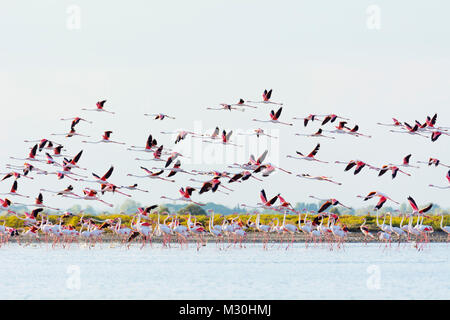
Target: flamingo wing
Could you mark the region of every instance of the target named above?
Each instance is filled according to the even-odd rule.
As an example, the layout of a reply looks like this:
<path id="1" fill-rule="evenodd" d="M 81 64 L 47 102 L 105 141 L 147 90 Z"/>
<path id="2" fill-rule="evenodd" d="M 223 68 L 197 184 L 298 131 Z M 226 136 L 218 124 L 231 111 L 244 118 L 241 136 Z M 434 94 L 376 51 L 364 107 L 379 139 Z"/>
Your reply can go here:
<path id="1" fill-rule="evenodd" d="M 314 149 L 308 156 L 308 157 L 312 157 L 311 158 L 315 156 L 319 150 L 320 148 L 320 143 L 318 143 Z"/>
<path id="2" fill-rule="evenodd" d="M 260 193 L 260 198 L 262 202 L 262 203 L 266 203 L 267 201 L 267 199 L 266 194 L 264 189 L 262 189 Z"/>
<path id="3" fill-rule="evenodd" d="M 409 201 L 411 208 L 412 206 L 413 211 L 418 211 L 418 207 L 414 199 L 410 196 L 406 199 Z"/>
<path id="4" fill-rule="evenodd" d="M 259 164 L 262 163 L 265 159 L 268 153 L 268 150 L 265 150 L 257 160 L 258 165 Z"/>
<path id="5" fill-rule="evenodd" d="M 105 181 L 112 175 L 114 168 L 112 165 L 110 168 L 101 179 L 101 180 Z"/>

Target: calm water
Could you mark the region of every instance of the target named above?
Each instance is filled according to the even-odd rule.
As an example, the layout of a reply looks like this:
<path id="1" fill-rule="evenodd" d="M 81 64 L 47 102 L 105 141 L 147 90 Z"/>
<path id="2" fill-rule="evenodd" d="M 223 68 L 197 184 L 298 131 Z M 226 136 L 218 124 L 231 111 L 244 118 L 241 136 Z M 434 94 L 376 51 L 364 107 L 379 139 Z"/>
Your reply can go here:
<path id="1" fill-rule="evenodd" d="M 264 252 L 259 246 L 250 245 L 245 249 L 233 248 L 220 252 L 213 243 L 197 252 L 192 244 L 188 249 L 163 249 L 156 243 L 152 249 L 133 247 L 129 250 L 104 244 L 101 248 L 90 249 L 74 246 L 68 250 L 33 247 L 19 247 L 15 244 L 0 248 L 0 299 L 223 299 L 450 299 L 450 266 L 449 259 L 450 247 L 446 244 L 432 244 L 421 253 L 410 247 L 403 247 L 399 250 L 394 246 L 390 249 L 384 250 L 377 245 L 347 244 L 345 250 L 329 251 L 324 248 L 305 248 L 301 243 L 286 251 L 275 246 Z"/>

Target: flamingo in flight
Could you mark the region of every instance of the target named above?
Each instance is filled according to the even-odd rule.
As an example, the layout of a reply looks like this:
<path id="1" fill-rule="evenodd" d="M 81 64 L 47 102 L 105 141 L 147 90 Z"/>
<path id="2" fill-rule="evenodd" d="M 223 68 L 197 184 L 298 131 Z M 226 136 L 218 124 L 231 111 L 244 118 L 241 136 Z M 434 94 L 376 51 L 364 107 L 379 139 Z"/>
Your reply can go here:
<path id="1" fill-rule="evenodd" d="M 4 173 L 0 173 L 5 175 L 0 181 L 6 180 L 7 179 L 11 177 L 14 177 L 16 180 L 22 177 L 24 177 L 28 179 L 35 179 L 32 177 L 27 176 L 29 172 L 30 171 L 25 171 L 22 175 L 20 172 L 12 171 L 10 172 Z"/>
<path id="2" fill-rule="evenodd" d="M 220 130 L 218 126 L 216 126 L 212 134 L 205 134 L 201 136 L 194 136 L 192 137 L 199 138 L 207 138 L 215 140 L 215 139 L 219 139 Z M 204 141 L 206 141 L 205 139 Z"/>
<path id="3" fill-rule="evenodd" d="M 166 199 L 176 201 L 182 201 L 191 202 L 200 206 L 204 206 L 206 204 L 196 202 L 191 199 L 192 194 L 196 189 L 192 187 L 188 186 L 185 188 L 181 187 L 179 190 L 181 197 L 179 198 L 170 198 L 165 196 L 161 196 L 162 199 Z"/>
<path id="4" fill-rule="evenodd" d="M 447 131 L 448 127 L 435 127 L 436 122 L 437 118 L 437 114 L 433 114 L 435 115 L 433 117 L 427 116 L 425 122 L 428 128 L 436 129 L 439 130 Z"/>
<path id="5" fill-rule="evenodd" d="M 239 147 L 242 147 L 242 145 L 238 145 L 230 142 L 230 138 L 233 132 L 234 131 L 229 131 L 228 133 L 224 130 L 223 129 L 221 137 L 222 141 L 221 143 L 224 145 L 231 145 Z M 202 140 L 205 142 L 211 143 L 213 142 L 206 140 Z"/>
<path id="6" fill-rule="evenodd" d="M 149 114 L 145 113 L 144 116 L 156 117 L 153 119 L 156 120 L 164 120 L 165 118 L 170 119 L 175 119 L 177 118 L 161 113 L 153 114 Z"/>
<path id="7" fill-rule="evenodd" d="M 444 134 L 445 135 L 450 136 L 450 134 L 439 130 L 435 130 L 437 131 L 433 131 L 431 135 L 431 141 L 434 142 L 442 135 Z"/>
<path id="8" fill-rule="evenodd" d="M 193 136 L 203 136 L 203 134 L 198 134 L 190 131 L 180 130 L 182 131 L 169 132 L 165 132 L 163 131 L 160 133 L 165 134 L 177 134 L 175 141 L 175 144 L 179 143 L 180 141 L 185 139 L 189 133 L 190 134 Z"/>
<path id="9" fill-rule="evenodd" d="M 299 136 L 314 137 L 320 137 L 332 139 L 336 139 L 334 138 L 336 137 L 323 135 L 323 131 L 320 127 L 315 133 L 309 134 L 304 134 L 296 133 L 295 135 Z"/>
<path id="10" fill-rule="evenodd" d="M 105 112 L 107 112 L 105 113 L 115 114 L 115 112 L 109 111 L 104 109 L 104 106 L 107 100 L 101 100 L 103 101 L 99 101 L 96 103 L 96 107 L 95 109 L 91 109 L 83 108 L 80 110 L 87 111 Z"/>
<path id="11" fill-rule="evenodd" d="M 222 106 L 219 108 L 208 108 L 206 109 L 213 110 L 227 110 L 231 111 L 233 109 L 241 111 L 245 111 L 245 108 L 235 108 L 238 107 L 242 107 L 257 108 L 256 106 L 248 105 L 245 100 L 241 98 L 237 103 L 231 104 L 221 103 L 220 105 Z"/>
<path id="12" fill-rule="evenodd" d="M 317 212 L 320 213 L 324 211 L 330 207 L 331 206 L 335 206 L 339 205 L 344 207 L 348 209 L 352 209 L 350 207 L 346 206 L 338 201 L 338 200 L 333 198 L 329 199 L 324 199 L 318 198 L 314 196 L 310 195 L 309 197 L 320 201 L 325 201 L 321 206 Z"/>
<path id="13" fill-rule="evenodd" d="M 391 170 L 392 179 L 394 179 L 397 175 L 399 172 L 404 174 L 408 176 L 410 176 L 412 175 L 408 173 L 399 169 L 397 166 L 393 165 L 384 165 L 380 168 L 372 167 L 369 168 L 378 171 L 379 171 L 378 177 L 384 175 L 387 171 Z"/>
<path id="14" fill-rule="evenodd" d="M 294 120 L 303 120 L 304 127 L 308 127 L 307 126 L 310 121 L 312 122 L 316 120 L 321 121 L 321 120 L 317 118 L 321 116 L 320 115 L 310 114 L 306 117 L 293 117 Z"/>
<path id="15" fill-rule="evenodd" d="M 413 126 L 409 125 L 408 123 L 404 122 L 404 127 L 402 128 L 407 129 L 402 131 L 394 130 L 390 130 L 390 132 L 400 133 L 404 133 L 412 135 L 416 135 L 427 138 L 423 135 L 418 132 L 419 127 L 418 124 L 416 124 Z"/>
<path id="16" fill-rule="evenodd" d="M 82 168 L 77 165 L 79 164 L 77 164 L 80 159 L 83 152 L 83 150 L 81 150 L 77 155 L 76 153 L 75 157 L 69 160 L 70 159 L 64 159 L 63 163 L 65 167 L 72 169 L 75 168 L 83 170 L 87 170 L 86 168 Z"/>
<path id="17" fill-rule="evenodd" d="M 16 170 L 22 170 L 23 174 L 22 176 L 27 176 L 29 173 L 34 171 L 35 172 L 38 174 L 42 174 L 46 175 L 48 172 L 44 170 L 38 168 L 26 162 L 25 162 L 23 166 L 19 166 L 7 164 L 6 167 L 6 168 Z M 32 179 L 34 178 L 30 177 L 28 178 Z"/>
<path id="18" fill-rule="evenodd" d="M 262 176 L 266 177 L 268 176 L 277 169 L 278 169 L 288 174 L 292 174 L 293 173 L 280 167 L 274 165 L 270 163 L 265 163 L 267 164 L 262 164 L 258 166 L 254 169 L 253 173 L 256 173 L 261 172 L 262 174 Z"/>
<path id="19" fill-rule="evenodd" d="M 253 130 L 253 133 L 236 133 L 239 135 L 247 135 L 251 136 L 256 135 L 257 139 L 258 138 L 261 136 L 266 136 L 270 138 L 273 138 L 278 139 L 278 137 L 272 136 L 264 132 L 264 130 L 260 128 L 258 128 Z"/>
<path id="20" fill-rule="evenodd" d="M 80 117 L 75 117 L 71 118 L 62 118 L 59 120 L 64 121 L 72 121 L 71 124 L 71 128 L 73 128 L 77 125 L 82 121 L 86 122 L 90 124 L 94 123 L 93 122 L 82 118 Z"/>
<path id="21" fill-rule="evenodd" d="M 120 186 L 117 188 L 126 189 L 132 191 L 139 191 L 148 193 L 150 191 L 138 188 L 138 184 L 135 183 L 135 184 L 127 186 Z"/>
<path id="22" fill-rule="evenodd" d="M 56 208 L 54 208 L 44 205 L 43 201 L 43 197 L 42 193 L 39 193 L 37 198 L 35 198 L 35 200 L 34 204 L 28 204 L 18 203 L 14 203 L 17 204 L 27 206 L 34 206 L 40 208 L 52 209 L 53 210 L 60 211 L 60 209 Z"/>
<path id="23" fill-rule="evenodd" d="M 284 211 L 285 214 L 285 216 L 287 211 L 291 211 L 295 213 L 297 212 L 294 209 L 294 208 L 291 203 L 287 202 L 279 193 L 278 198 L 278 199 L 280 203 L 278 206 L 278 209 Z M 284 216 L 283 226 L 285 226 L 285 218 Z"/>
<path id="24" fill-rule="evenodd" d="M 181 164 L 180 160 L 177 160 L 173 166 L 172 168 L 160 168 L 154 167 L 151 169 L 162 170 L 170 170 L 170 171 L 167 177 L 171 177 L 175 175 L 176 173 L 180 172 L 192 175 L 196 175 L 194 173 L 186 171 L 185 170 L 181 168 Z"/>
<path id="25" fill-rule="evenodd" d="M 176 159 L 181 156 L 181 157 L 188 158 L 190 157 L 185 156 L 178 152 L 175 151 L 171 153 L 166 162 L 165 165 L 166 168 Z"/>
<path id="26" fill-rule="evenodd" d="M 257 208 L 257 209 L 261 208 L 268 209 L 274 209 L 273 206 L 277 200 L 279 200 L 280 193 L 270 199 L 267 198 L 264 188 L 260 192 L 260 196 L 261 202 L 259 202 L 258 201 L 257 206 L 250 206 L 245 204 L 241 204 L 241 206 L 246 207 L 253 208 Z"/>
<path id="27" fill-rule="evenodd" d="M 281 103 L 270 101 L 272 93 L 272 89 L 269 90 L 265 89 L 262 95 L 263 99 L 262 101 L 246 101 L 249 103 L 257 103 L 270 104 L 283 105 L 283 103 Z"/>
<path id="28" fill-rule="evenodd" d="M 230 191 L 235 191 L 221 184 L 221 182 L 219 179 L 223 176 L 214 176 L 213 179 L 204 182 L 199 180 L 193 179 L 191 177 L 190 181 L 192 181 L 202 183 L 202 186 L 199 192 L 199 194 L 206 193 L 204 192 L 210 191 L 214 192 L 218 191 L 226 194 L 229 195 L 229 194 L 220 190 L 217 188 L 221 187 Z"/>
<path id="29" fill-rule="evenodd" d="M 14 180 L 13 184 L 10 190 L 10 192 L 6 193 L 0 193 L 0 195 L 16 196 L 25 198 L 29 198 L 29 196 L 18 194 L 20 193 L 17 193 L 18 184 L 17 180 Z"/>
<path id="30" fill-rule="evenodd" d="M 268 150 L 265 150 L 258 159 L 255 159 L 254 155 L 252 153 L 248 162 L 244 164 L 239 164 L 235 163 L 231 166 L 228 167 L 233 168 L 241 168 L 247 170 L 254 170 L 263 163 L 268 153 Z"/>
<path id="31" fill-rule="evenodd" d="M 0 199 L 0 208 L 5 208 L 5 209 L 10 207 L 11 205 L 11 201 L 9 199 L 5 198 L 6 199 Z"/>
<path id="32" fill-rule="evenodd" d="M 46 163 L 50 165 L 53 165 L 57 167 L 62 167 L 64 166 L 56 162 L 53 158 L 49 153 L 45 153 L 46 159 Z"/>
<path id="33" fill-rule="evenodd" d="M 24 213 L 25 217 L 26 218 L 24 218 L 20 216 L 15 212 L 13 211 L 9 211 L 9 212 L 14 214 L 17 217 L 22 220 L 24 220 L 24 224 L 27 225 L 34 224 L 38 221 L 35 220 L 38 218 L 39 213 L 43 211 L 45 209 L 41 208 L 33 209 L 31 213 L 26 212 Z"/>
<path id="34" fill-rule="evenodd" d="M 38 144 L 34 145 L 30 152 L 29 151 L 28 157 L 24 158 L 20 158 L 10 157 L 10 159 L 17 160 L 34 161 L 38 162 L 42 162 L 42 160 L 36 158 L 37 148 L 38 150 Z"/>
<path id="35" fill-rule="evenodd" d="M 228 183 L 239 182 L 245 181 L 251 178 L 255 179 L 259 181 L 263 181 L 261 179 L 254 177 L 250 171 L 249 171 L 246 170 L 239 173 L 234 174 L 230 179 L 228 182 Z"/>
<path id="36" fill-rule="evenodd" d="M 110 137 L 113 132 L 111 131 L 105 131 L 102 137 L 102 140 L 96 141 L 81 141 L 84 143 L 98 144 L 99 143 L 112 143 L 117 144 L 124 145 L 126 144 L 122 142 L 118 142 L 116 141 L 110 140 Z"/>
<path id="37" fill-rule="evenodd" d="M 342 185 L 342 183 L 331 180 L 331 177 L 321 176 L 312 176 L 308 174 L 298 174 L 297 177 L 313 180 L 324 181 L 339 185 Z"/>
<path id="38" fill-rule="evenodd" d="M 233 104 L 230 105 L 233 106 L 238 106 L 247 107 L 254 108 L 258 108 L 258 107 L 246 104 L 246 101 L 245 100 L 241 98 L 237 103 Z"/>
<path id="39" fill-rule="evenodd" d="M 334 130 L 327 130 L 326 132 L 332 133 L 343 134 L 347 134 L 352 135 L 357 137 L 361 136 L 369 138 L 371 138 L 371 136 L 363 134 L 359 132 L 358 133 L 359 127 L 360 126 L 356 125 L 352 128 L 350 128 L 346 126 L 347 122 L 346 121 L 342 121 L 340 122 L 339 122 L 338 126 L 335 126 L 336 129 Z"/>
<path id="40" fill-rule="evenodd" d="M 103 203 L 110 207 L 113 207 L 113 204 L 103 201 L 105 200 L 100 199 L 98 195 L 98 191 L 89 188 L 85 188 L 84 190 L 83 188 L 83 196 L 75 196 L 67 195 L 67 197 L 77 199 L 94 201 L 98 201 Z"/>
<path id="41" fill-rule="evenodd" d="M 358 174 L 362 169 L 366 166 L 370 168 L 376 168 L 363 161 L 359 160 L 352 160 L 348 162 L 336 161 L 335 162 L 335 163 L 340 164 L 346 164 L 344 171 L 348 171 L 354 167 L 355 167 L 354 175 Z"/>
<path id="42" fill-rule="evenodd" d="M 409 154 L 403 158 L 403 160 L 402 164 L 394 164 L 390 163 L 388 164 L 392 166 L 403 167 L 416 168 L 420 168 L 420 167 L 412 165 L 410 163 L 411 154 Z"/>
<path id="43" fill-rule="evenodd" d="M 114 166 L 111 166 L 105 174 L 101 177 L 95 173 L 91 173 L 94 178 L 96 178 L 96 180 L 82 180 L 85 182 L 93 182 L 101 184 L 105 184 L 109 183 L 108 180 L 111 176 L 114 170 Z"/>
<path id="44" fill-rule="evenodd" d="M 140 207 L 136 209 L 138 210 L 137 215 L 138 215 L 145 218 L 148 218 L 151 213 L 151 210 L 155 209 L 159 206 L 157 205 L 150 205 L 152 206 L 144 207 Z"/>
<path id="45" fill-rule="evenodd" d="M 399 127 L 403 127 L 403 125 L 400 121 L 395 118 L 393 118 L 392 117 L 393 123 L 386 124 L 382 123 L 377 123 L 377 125 L 388 126 Z"/>
<path id="46" fill-rule="evenodd" d="M 333 123 L 337 120 L 335 119 L 349 120 L 351 120 L 350 119 L 339 116 L 338 116 L 335 114 L 328 114 L 330 115 L 325 115 L 323 120 L 321 124 L 322 125 L 324 125 L 329 122 L 332 123 Z"/>
<path id="47" fill-rule="evenodd" d="M 55 147 L 55 145 L 61 146 L 62 149 L 62 145 L 56 142 L 45 139 L 40 139 L 42 140 L 24 140 L 24 142 L 29 143 L 38 143 L 38 151 L 40 152 L 45 149 L 48 150 L 53 150 Z"/>
<path id="48" fill-rule="evenodd" d="M 127 176 L 130 176 L 138 178 L 147 178 L 158 179 L 170 182 L 175 182 L 175 180 L 172 180 L 161 177 L 160 176 L 164 171 L 165 170 L 161 170 L 157 172 L 153 172 L 144 167 L 139 167 L 147 173 L 147 175 L 141 176 L 131 174 L 127 174 Z"/>
<path id="49" fill-rule="evenodd" d="M 135 146 L 130 146 L 127 150 L 137 151 L 146 152 L 154 152 L 154 150 L 153 148 L 157 146 L 157 140 L 153 138 L 154 137 L 150 134 L 147 139 L 145 147 Z"/>
<path id="50" fill-rule="evenodd" d="M 131 195 L 124 193 L 119 190 L 120 188 L 115 185 L 111 183 L 103 183 L 105 184 L 101 184 L 101 192 L 103 196 L 105 192 L 118 193 L 128 197 L 131 197 Z"/>
<path id="51" fill-rule="evenodd" d="M 387 200 L 389 200 L 397 204 L 401 204 L 381 192 L 373 191 L 374 192 L 370 192 L 366 197 L 358 195 L 357 197 L 362 198 L 363 198 L 364 201 L 366 201 L 375 197 L 379 197 L 379 201 L 375 207 L 374 209 L 377 210 L 381 209 L 381 208 Z"/>
<path id="52" fill-rule="evenodd" d="M 413 211 L 412 215 L 417 214 L 422 214 L 429 211 L 432 207 L 434 205 L 430 203 L 430 204 L 425 207 L 421 209 L 420 210 L 416 203 L 414 199 L 410 196 L 409 195 L 407 199 Z"/>
<path id="53" fill-rule="evenodd" d="M 450 170 L 449 170 L 446 175 L 446 179 L 448 180 L 449 184 L 449 185 L 445 186 L 438 186 L 431 184 L 428 185 L 431 187 L 442 189 L 448 189 L 450 188 Z"/>
<path id="54" fill-rule="evenodd" d="M 320 148 L 320 143 L 318 143 L 314 149 L 306 156 L 302 153 L 298 151 L 295 152 L 299 155 L 300 155 L 300 157 L 296 156 L 287 155 L 288 158 L 291 158 L 300 160 L 315 161 L 323 163 L 327 163 L 329 162 L 322 161 L 315 158 L 315 156 L 319 150 Z"/>
<path id="55" fill-rule="evenodd" d="M 426 164 L 429 166 L 435 165 L 434 166 L 436 167 L 440 165 L 444 167 L 450 168 L 450 165 L 444 164 L 439 160 L 440 159 L 430 157 L 428 161 L 428 162 L 421 161 L 417 161 L 417 163 L 421 163 Z"/>
<path id="56" fill-rule="evenodd" d="M 260 122 L 264 122 L 264 123 L 268 122 L 281 124 L 291 126 L 294 124 L 290 123 L 282 122 L 278 120 L 281 114 L 283 107 L 280 107 L 276 112 L 273 110 L 271 110 L 270 115 L 271 120 L 264 120 L 252 119 L 252 121 Z"/>
<path id="57" fill-rule="evenodd" d="M 52 149 L 53 151 L 53 157 L 67 157 L 67 155 L 65 155 L 61 154 L 61 151 L 65 150 L 63 149 L 63 145 L 59 145 L 57 146 Z"/>
<path id="58" fill-rule="evenodd" d="M 224 177 L 228 178 L 230 177 L 228 172 L 224 171 L 223 172 L 215 170 L 211 171 L 200 171 L 193 169 L 192 172 L 198 175 L 206 175 L 216 177 Z"/>
<path id="59" fill-rule="evenodd" d="M 64 177 L 66 177 L 75 181 L 84 181 L 86 180 L 74 178 L 71 176 L 74 176 L 82 178 L 88 178 L 85 176 L 81 175 L 71 172 L 71 168 L 63 165 L 62 170 L 58 170 L 55 172 L 50 172 L 46 174 L 55 174 L 59 180 L 64 179 Z"/>
<path id="60" fill-rule="evenodd" d="M 52 194 L 63 196 L 63 197 L 67 195 L 77 196 L 73 191 L 74 189 L 72 185 L 69 185 L 66 189 L 59 191 L 53 191 L 45 189 L 40 189 L 41 192 L 45 192 L 54 193 Z"/>
<path id="61" fill-rule="evenodd" d="M 71 130 L 67 133 L 52 133 L 49 135 L 56 136 L 64 136 L 68 138 L 70 138 L 76 136 L 87 137 L 91 137 L 88 135 L 81 134 L 76 131 L 74 127 L 71 127 Z"/>
<path id="62" fill-rule="evenodd" d="M 142 161 L 163 161 L 167 162 L 167 160 L 162 159 L 161 156 L 163 152 L 164 147 L 165 146 L 161 145 L 155 150 L 153 150 L 153 158 L 151 159 L 149 159 L 135 158 L 135 160 Z"/>
<path id="63" fill-rule="evenodd" d="M 241 108 L 237 107 L 234 105 L 222 103 L 219 105 L 222 107 L 213 108 L 215 107 L 208 107 L 205 109 L 210 110 L 226 110 L 230 111 L 234 110 L 244 112 L 245 110 L 245 108 Z"/>

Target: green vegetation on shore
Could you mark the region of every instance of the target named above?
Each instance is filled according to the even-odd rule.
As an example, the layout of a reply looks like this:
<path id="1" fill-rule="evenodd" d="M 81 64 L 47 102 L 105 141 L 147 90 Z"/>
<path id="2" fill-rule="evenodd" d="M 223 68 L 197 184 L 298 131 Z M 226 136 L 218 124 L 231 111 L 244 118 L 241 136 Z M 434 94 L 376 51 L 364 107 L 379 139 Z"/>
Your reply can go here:
<path id="1" fill-rule="evenodd" d="M 378 231 L 376 224 L 376 215 L 361 216 L 347 215 L 339 215 L 340 222 L 346 225 L 350 231 L 359 231 L 359 226 L 362 224 L 364 216 L 366 219 L 366 224 L 371 231 Z M 122 225 L 130 226 L 132 215 L 126 214 L 117 214 L 91 215 L 85 214 L 84 219 L 93 218 L 99 220 L 103 220 L 120 218 Z M 9 215 L 0 219 L 6 226 L 17 228 L 23 228 L 24 224 L 22 220 L 13 215 Z M 283 219 L 283 214 L 261 214 L 261 224 L 271 224 L 273 219 L 278 219 L 281 226 Z M 437 231 L 440 230 L 440 226 L 441 216 L 434 215 L 424 219 L 423 224 L 430 225 Z M 64 225 L 71 225 L 79 229 L 80 216 L 75 215 L 64 218 Z M 190 218 L 201 223 L 207 228 L 209 221 L 209 215 L 195 215 Z M 214 224 L 223 224 L 224 218 L 231 219 L 239 215 L 229 215 L 221 217 L 220 213 L 215 213 Z M 298 225 L 298 215 L 292 214 L 286 215 L 286 224 L 293 224 Z M 245 225 L 250 217 L 254 223 L 256 216 L 251 214 L 240 214 L 240 221 Z M 177 214 L 181 224 L 185 225 L 189 215 L 184 214 Z M 60 216 L 54 215 L 49 215 L 49 221 L 54 224 L 59 223 Z M 392 222 L 393 226 L 399 226 L 401 221 L 401 217 L 393 217 Z M 157 214 L 151 214 L 149 218 L 153 224 L 157 223 L 158 218 Z M 450 215 L 445 215 L 443 225 L 450 225 Z M 160 215 L 160 223 L 167 217 L 167 215 Z M 390 224 L 390 218 L 387 214 L 385 223 Z M 408 224 L 408 219 L 404 218 L 403 225 Z M 308 215 L 308 220 L 312 220 L 315 216 Z M 324 218 L 324 224 L 328 223 L 328 218 Z M 417 218 L 415 217 L 412 224 L 415 225 Z M 379 223 L 383 223 L 383 218 L 379 218 Z M 170 223 L 171 218 L 167 219 Z M 305 216 L 303 213 L 302 220 Z"/>

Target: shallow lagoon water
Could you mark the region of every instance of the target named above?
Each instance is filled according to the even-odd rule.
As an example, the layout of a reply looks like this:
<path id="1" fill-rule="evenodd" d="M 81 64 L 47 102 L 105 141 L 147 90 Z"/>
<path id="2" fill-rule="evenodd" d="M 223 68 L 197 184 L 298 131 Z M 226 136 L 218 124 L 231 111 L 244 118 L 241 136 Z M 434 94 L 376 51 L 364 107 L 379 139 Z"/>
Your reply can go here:
<path id="1" fill-rule="evenodd" d="M 141 250 L 136 246 L 129 249 L 114 247 L 106 244 L 90 249 L 74 245 L 69 250 L 60 248 L 52 249 L 37 246 L 23 247 L 13 244 L 0 248 L 0 299 L 7 299 L 450 299 L 450 246 L 444 243 L 430 244 L 424 251 L 418 251 L 409 245 L 384 249 L 377 244 L 350 243 L 345 245 L 345 250 L 330 251 L 325 248 L 306 248 L 300 242 L 288 250 L 274 245 L 264 252 L 259 244 L 248 244 L 246 249 L 234 248 L 219 251 L 213 243 L 197 251 L 192 243 L 188 249 L 163 249 L 159 243 Z"/>

